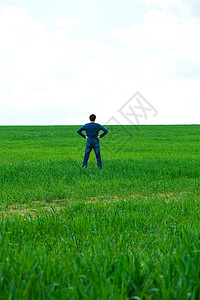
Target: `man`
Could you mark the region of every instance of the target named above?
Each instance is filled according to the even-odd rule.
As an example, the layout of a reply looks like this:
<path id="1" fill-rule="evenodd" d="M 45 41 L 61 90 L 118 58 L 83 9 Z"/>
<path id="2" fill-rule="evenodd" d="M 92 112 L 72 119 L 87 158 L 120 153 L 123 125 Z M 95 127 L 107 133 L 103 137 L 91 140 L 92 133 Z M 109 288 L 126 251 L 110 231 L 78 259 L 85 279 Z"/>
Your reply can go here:
<path id="1" fill-rule="evenodd" d="M 93 148 L 96 156 L 97 162 L 97 164 L 99 169 L 102 169 L 102 163 L 101 159 L 100 150 L 99 139 L 106 135 L 108 132 L 108 130 L 99 124 L 97 123 L 95 123 L 96 116 L 93 114 L 92 113 L 89 117 L 91 122 L 86 124 L 77 131 L 78 134 L 87 140 L 85 149 L 85 153 L 83 163 L 83 168 L 86 168 L 90 153 Z M 98 134 L 101 129 L 104 132 L 99 136 Z M 83 134 L 82 131 L 86 131 L 86 135 Z"/>

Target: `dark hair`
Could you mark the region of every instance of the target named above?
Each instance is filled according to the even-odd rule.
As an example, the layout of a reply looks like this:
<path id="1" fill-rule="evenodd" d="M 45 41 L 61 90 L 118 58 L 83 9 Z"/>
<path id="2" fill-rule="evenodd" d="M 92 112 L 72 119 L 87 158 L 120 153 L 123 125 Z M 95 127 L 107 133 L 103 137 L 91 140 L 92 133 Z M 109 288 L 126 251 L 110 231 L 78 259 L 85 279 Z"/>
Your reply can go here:
<path id="1" fill-rule="evenodd" d="M 89 116 L 90 120 L 91 121 L 95 121 L 96 117 L 96 115 L 92 114 Z"/>

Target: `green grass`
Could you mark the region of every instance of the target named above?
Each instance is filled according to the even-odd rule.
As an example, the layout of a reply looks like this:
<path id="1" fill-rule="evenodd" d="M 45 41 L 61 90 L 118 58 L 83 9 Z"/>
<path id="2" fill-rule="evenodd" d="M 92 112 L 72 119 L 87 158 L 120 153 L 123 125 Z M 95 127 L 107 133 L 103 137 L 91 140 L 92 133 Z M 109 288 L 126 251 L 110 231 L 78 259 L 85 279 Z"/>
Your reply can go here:
<path id="1" fill-rule="evenodd" d="M 200 203 L 199 199 L 200 167 L 199 147 L 200 143 L 200 125 L 167 126 L 107 126 L 109 133 L 101 141 L 103 169 L 98 171 L 94 154 L 91 154 L 87 169 L 82 169 L 82 164 L 85 141 L 76 134 L 77 126 L 60 126 L 0 127 L 0 211 L 1 215 L 0 228 L 0 299 L 181 299 L 200 299 Z"/>

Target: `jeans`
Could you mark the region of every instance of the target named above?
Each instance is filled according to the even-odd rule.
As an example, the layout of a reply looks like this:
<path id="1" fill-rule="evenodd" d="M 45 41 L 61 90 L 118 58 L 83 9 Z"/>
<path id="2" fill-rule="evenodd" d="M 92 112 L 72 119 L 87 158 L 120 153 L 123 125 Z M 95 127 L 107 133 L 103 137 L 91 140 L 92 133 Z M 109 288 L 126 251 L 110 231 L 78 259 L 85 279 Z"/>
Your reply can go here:
<path id="1" fill-rule="evenodd" d="M 100 153 L 100 149 L 99 140 L 95 139 L 87 139 L 85 150 L 85 153 L 83 163 L 83 167 L 87 167 L 87 164 L 89 157 L 90 154 L 92 149 L 94 149 L 95 155 L 96 155 L 97 163 L 99 169 L 102 169 L 102 163 Z"/>

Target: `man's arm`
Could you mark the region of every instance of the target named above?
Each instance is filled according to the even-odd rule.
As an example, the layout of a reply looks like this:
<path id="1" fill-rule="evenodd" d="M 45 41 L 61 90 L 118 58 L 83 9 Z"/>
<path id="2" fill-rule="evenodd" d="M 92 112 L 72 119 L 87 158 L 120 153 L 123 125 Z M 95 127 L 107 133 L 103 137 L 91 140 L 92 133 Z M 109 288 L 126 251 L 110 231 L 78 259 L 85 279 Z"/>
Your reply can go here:
<path id="1" fill-rule="evenodd" d="M 108 132 L 108 130 L 102 126 L 101 126 L 100 130 L 101 130 L 104 132 L 98 137 L 101 138 L 107 134 Z"/>
<path id="2" fill-rule="evenodd" d="M 81 137 L 86 138 L 88 137 L 86 136 L 81 132 L 85 130 L 85 125 L 83 126 L 77 130 L 77 132 Z"/>

